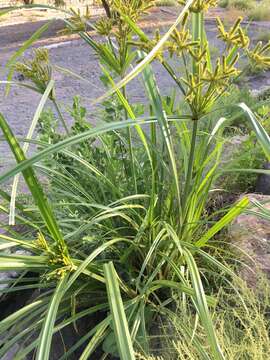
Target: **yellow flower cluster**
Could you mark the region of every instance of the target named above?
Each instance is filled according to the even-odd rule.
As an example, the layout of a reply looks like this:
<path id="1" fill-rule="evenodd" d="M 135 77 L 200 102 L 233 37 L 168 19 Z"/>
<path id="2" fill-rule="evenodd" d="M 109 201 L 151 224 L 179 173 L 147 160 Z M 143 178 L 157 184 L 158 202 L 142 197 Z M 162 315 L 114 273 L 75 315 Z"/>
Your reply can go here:
<path id="1" fill-rule="evenodd" d="M 251 61 L 252 64 L 266 70 L 270 68 L 270 40 L 268 43 L 264 45 L 260 42 L 257 44 L 253 50 L 248 50 L 247 53 L 248 56 Z"/>
<path id="2" fill-rule="evenodd" d="M 130 40 L 128 44 L 133 45 L 139 48 L 139 49 L 148 53 L 149 52 L 153 49 L 160 40 L 161 38 L 159 30 L 156 30 L 154 36 L 154 38 L 152 39 L 143 40 L 143 39 L 136 41 L 134 40 Z M 164 50 L 162 49 L 161 49 L 155 54 L 155 58 L 162 62 L 163 60 L 163 54 Z"/>
<path id="3" fill-rule="evenodd" d="M 195 115 L 199 117 L 206 113 L 212 105 L 223 92 L 229 84 L 232 78 L 233 78 L 239 74 L 239 70 L 234 67 L 239 58 L 239 54 L 236 54 L 232 61 L 229 54 L 227 57 L 218 58 L 216 61 L 215 67 L 209 66 L 207 59 L 206 53 L 204 52 L 201 59 L 197 62 L 198 70 L 197 74 L 189 73 L 187 78 L 181 78 L 182 82 L 187 86 L 186 99 Z"/>
<path id="4" fill-rule="evenodd" d="M 251 50 L 249 49 L 250 41 L 249 37 L 245 34 L 240 25 L 241 25 L 242 18 L 240 17 L 230 29 L 229 31 L 226 31 L 224 25 L 218 17 L 217 21 L 219 33 L 218 37 L 226 43 L 228 48 L 234 47 L 245 50 L 246 54 L 250 60 L 252 65 L 256 67 L 260 67 L 262 69 L 268 69 L 270 66 L 270 41 L 264 45 L 260 42 L 256 45 L 254 49 Z"/>
<path id="5" fill-rule="evenodd" d="M 235 77 L 239 74 L 239 70 L 234 67 L 234 66 L 237 62 L 239 58 L 239 54 L 237 54 L 230 63 L 228 60 L 224 55 L 221 60 L 219 57 L 216 61 L 216 65 L 214 70 L 212 72 L 205 66 L 201 76 L 201 79 L 204 81 L 212 84 L 219 87 L 223 87 L 227 85 L 228 79 L 229 81 L 231 77 Z"/>
<path id="6" fill-rule="evenodd" d="M 57 277 L 57 278 L 61 278 L 68 272 L 74 271 L 76 268 L 72 262 L 70 258 L 65 255 L 63 249 L 58 246 L 58 247 L 53 246 L 53 248 L 49 246 L 44 236 L 41 232 L 39 232 L 38 237 L 35 243 L 36 246 L 46 253 L 49 257 L 49 264 L 57 266 L 57 269 L 54 270 L 47 275 L 48 280 L 49 279 Z"/>
<path id="7" fill-rule="evenodd" d="M 189 30 L 186 27 L 188 17 L 188 13 L 187 12 L 182 22 L 181 30 L 176 29 L 171 36 L 169 41 L 167 42 L 166 47 L 168 50 L 171 57 L 175 54 L 179 56 L 181 55 L 183 51 L 188 51 L 192 52 L 192 48 L 198 46 L 198 42 L 194 41 L 192 41 L 192 37 Z"/>
<path id="8" fill-rule="evenodd" d="M 39 232 L 38 237 L 36 241 L 36 246 L 47 252 L 51 251 L 50 250 L 46 240 L 44 236 L 41 232 Z"/>
<path id="9" fill-rule="evenodd" d="M 238 48 L 242 48 L 244 49 L 248 47 L 250 42 L 249 38 L 245 35 L 243 30 L 240 25 L 241 25 L 242 19 L 243 18 L 239 17 L 229 31 L 226 31 L 224 25 L 220 19 L 221 18 L 217 18 L 217 27 L 219 31 L 219 33 L 218 38 L 225 42 L 228 46 L 229 47 L 236 45 Z"/>
<path id="10" fill-rule="evenodd" d="M 95 27 L 98 34 L 104 36 L 108 36 L 111 32 L 113 28 L 113 20 L 105 17 L 102 18 L 96 22 Z"/>

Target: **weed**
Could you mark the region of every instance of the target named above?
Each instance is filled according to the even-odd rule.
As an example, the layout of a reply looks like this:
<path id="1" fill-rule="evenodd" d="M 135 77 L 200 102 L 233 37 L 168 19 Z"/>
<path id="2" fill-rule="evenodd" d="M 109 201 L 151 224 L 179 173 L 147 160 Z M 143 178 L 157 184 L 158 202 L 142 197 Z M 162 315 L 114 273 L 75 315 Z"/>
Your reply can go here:
<path id="1" fill-rule="evenodd" d="M 234 284 L 238 291 L 242 301 L 240 304 L 235 294 L 229 292 L 224 288 L 220 289 L 219 295 L 220 297 L 219 305 L 214 315 L 219 339 L 221 345 L 227 358 L 231 360 L 242 359 L 262 360 L 269 358 L 270 354 L 269 321 L 269 299 L 270 291 L 268 281 L 262 277 L 260 283 L 256 289 L 251 289 L 246 286 L 245 282 L 239 279 Z M 171 346 L 167 352 L 171 355 L 165 354 L 163 356 L 164 360 L 168 360 L 173 358 L 179 360 L 186 359 L 197 360 L 201 360 L 201 355 L 193 344 L 185 340 L 183 333 L 183 329 L 179 321 L 175 318 L 175 329 L 168 337 L 167 341 L 171 342 Z M 181 313 L 180 316 L 185 324 L 195 320 L 191 313 L 188 318 L 186 313 Z M 200 328 L 197 327 L 196 336 L 200 336 Z"/>

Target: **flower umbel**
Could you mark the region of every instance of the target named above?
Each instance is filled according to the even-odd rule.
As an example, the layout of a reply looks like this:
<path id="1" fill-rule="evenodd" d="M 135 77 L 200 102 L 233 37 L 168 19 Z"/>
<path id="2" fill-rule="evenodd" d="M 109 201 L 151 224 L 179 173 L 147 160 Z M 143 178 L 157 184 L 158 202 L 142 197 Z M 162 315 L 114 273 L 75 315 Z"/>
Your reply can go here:
<path id="1" fill-rule="evenodd" d="M 48 84 L 52 77 L 52 67 L 50 63 L 49 54 L 48 50 L 44 48 L 39 48 L 34 50 L 34 58 L 31 60 L 25 60 L 21 63 L 17 62 L 14 66 L 15 71 L 23 76 L 27 80 L 31 81 L 35 85 L 37 92 L 43 93 L 46 89 Z M 53 95 L 51 92 L 50 99 Z"/>
<path id="2" fill-rule="evenodd" d="M 253 66 L 254 64 L 256 68 L 257 66 L 264 70 L 269 69 L 270 67 L 270 40 L 268 43 L 264 45 L 260 42 L 257 44 L 253 50 L 247 52 L 247 54 Z"/>
<path id="3" fill-rule="evenodd" d="M 240 17 L 236 20 L 235 24 L 231 27 L 229 31 L 226 31 L 224 25 L 219 17 L 217 19 L 217 27 L 219 31 L 219 33 L 218 38 L 225 42 L 229 48 L 234 45 L 240 48 L 244 49 L 248 47 L 250 42 L 249 37 L 245 35 L 243 30 L 241 27 L 242 18 Z"/>

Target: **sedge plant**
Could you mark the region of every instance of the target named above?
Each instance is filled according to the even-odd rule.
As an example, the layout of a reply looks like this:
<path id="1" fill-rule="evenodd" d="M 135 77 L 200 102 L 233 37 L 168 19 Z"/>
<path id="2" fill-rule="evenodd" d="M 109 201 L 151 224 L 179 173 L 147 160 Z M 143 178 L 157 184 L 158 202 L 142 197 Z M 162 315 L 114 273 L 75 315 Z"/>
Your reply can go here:
<path id="1" fill-rule="evenodd" d="M 226 43 L 224 52 L 215 62 L 212 58 L 204 26 L 204 14 L 218 1 L 208 0 L 181 1 L 184 6 L 176 21 L 165 35 L 156 34 L 154 38 L 148 37 L 137 25 L 138 18 L 146 9 L 147 2 L 114 0 L 112 6 L 116 16 L 90 25 L 105 37 L 105 42 L 96 41 L 87 30 L 90 20 L 79 15 L 66 21 L 68 31 L 76 31 L 99 56 L 103 77 L 110 88 L 100 100 L 113 99 L 118 103 L 119 118 L 106 121 L 95 127 L 88 123 L 86 112 L 75 99 L 73 109 L 74 124 L 65 136 L 60 133 L 34 141 L 30 138 L 23 141 L 36 143 L 39 150 L 27 160 L 19 141 L 13 133 L 4 115 L 0 115 L 0 126 L 18 164 L 0 177 L 1 184 L 21 172 L 32 195 L 33 203 L 30 208 L 16 199 L 16 222 L 25 224 L 25 230 L 21 233 L 7 226 L 8 233 L 1 236 L 0 271 L 17 271 L 19 275 L 3 293 L 36 289 L 34 300 L 3 319 L 0 324 L 1 342 L 0 357 L 4 356 L 18 343 L 20 348 L 13 359 L 24 359 L 30 355 L 39 360 L 49 359 L 53 356 L 51 339 L 65 327 L 75 326 L 78 322 L 98 314 L 100 320 L 86 330 L 73 345 L 65 347 L 61 359 L 71 358 L 79 350 L 79 359 L 91 358 L 99 345 L 105 354 L 118 355 L 122 360 L 134 359 L 142 354 L 150 355 L 149 336 L 158 316 L 168 316 L 179 303 L 183 310 L 190 306 L 205 335 L 201 338 L 192 322 L 181 328 L 182 335 L 195 346 L 201 359 L 225 359 L 211 315 L 211 309 L 217 301 L 206 284 L 205 263 L 219 275 L 234 276 L 233 272 L 211 254 L 209 241 L 248 206 L 248 199 L 244 197 L 213 222 L 207 208 L 209 196 L 219 175 L 223 141 L 222 132 L 227 123 L 225 118 L 213 120 L 213 106 L 223 96 L 239 73 L 238 60 L 241 54 L 267 68 L 269 64 L 269 45 L 251 47 L 249 39 L 242 29 L 240 18 L 228 31 L 218 19 L 219 38 Z M 162 98 L 150 62 L 155 59 L 160 62 L 174 82 L 184 101 L 184 106 L 180 107 L 172 100 L 170 104 Z M 127 95 L 126 84 L 141 73 L 148 103 L 140 116 Z M 246 114 L 267 157 L 270 158 L 270 138 L 246 104 L 240 104 L 238 109 Z M 28 72 L 33 63 L 23 63 L 14 67 L 25 76 L 26 85 L 36 84 L 37 71 Z M 45 192 L 36 175 L 37 170 L 52 180 Z M 52 85 L 49 79 L 45 83 L 40 108 L 49 96 Z M 5 202 L 0 209 L 7 214 L 10 195 L 1 190 L 1 195 Z M 170 62 L 170 57 L 175 57 L 185 70 L 180 75 Z M 18 247 L 31 253 L 23 255 L 11 252 Z M 31 284 L 24 283 L 27 272 L 33 274 Z"/>

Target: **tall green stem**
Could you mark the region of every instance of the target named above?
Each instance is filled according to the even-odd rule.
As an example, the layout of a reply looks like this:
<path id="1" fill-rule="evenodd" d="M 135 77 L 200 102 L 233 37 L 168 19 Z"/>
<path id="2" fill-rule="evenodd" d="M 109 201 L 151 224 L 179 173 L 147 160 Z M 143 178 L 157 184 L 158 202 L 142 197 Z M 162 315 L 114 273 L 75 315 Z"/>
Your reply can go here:
<path id="1" fill-rule="evenodd" d="M 192 136 L 191 145 L 188 163 L 188 169 L 186 178 L 185 183 L 183 198 L 183 204 L 182 204 L 184 212 L 185 212 L 185 208 L 186 204 L 189 194 L 192 183 L 192 177 L 194 162 L 195 155 L 196 143 L 198 127 L 198 119 L 195 119 L 194 121 L 193 119 Z"/>
<path id="2" fill-rule="evenodd" d="M 178 79 L 172 68 L 167 61 L 163 61 L 162 64 L 163 66 L 168 72 L 172 78 L 176 83 L 184 96 L 186 96 L 186 92 L 180 80 L 181 79 Z"/>
<path id="3" fill-rule="evenodd" d="M 134 185 L 135 190 L 136 194 L 138 192 L 137 185 L 136 172 L 134 159 L 133 148 L 132 140 L 130 127 L 128 127 L 127 130 L 128 144 L 130 157 L 132 169 L 132 174 Z M 125 85 L 122 89 L 123 96 L 126 98 L 126 90 Z M 128 118 L 128 115 L 126 109 L 124 110 L 125 114 L 125 120 L 129 119 Z"/>
<path id="4" fill-rule="evenodd" d="M 185 181 L 184 192 L 182 200 L 183 213 L 186 214 L 188 210 L 186 207 L 188 198 L 192 187 L 193 173 L 194 162 L 196 146 L 196 142 L 198 129 L 198 114 L 197 109 L 194 109 L 193 117 L 192 134 L 191 144 L 188 162 L 188 168 L 186 177 Z M 201 51 L 203 42 L 203 15 L 200 13 L 192 13 L 192 40 L 201 42 L 199 48 L 197 51 Z M 200 77 L 200 68 L 196 60 L 193 57 L 192 66 L 192 70 L 193 76 Z"/>

